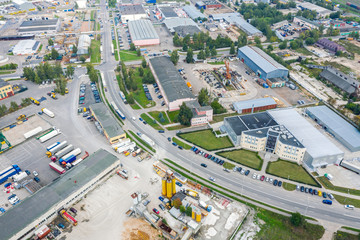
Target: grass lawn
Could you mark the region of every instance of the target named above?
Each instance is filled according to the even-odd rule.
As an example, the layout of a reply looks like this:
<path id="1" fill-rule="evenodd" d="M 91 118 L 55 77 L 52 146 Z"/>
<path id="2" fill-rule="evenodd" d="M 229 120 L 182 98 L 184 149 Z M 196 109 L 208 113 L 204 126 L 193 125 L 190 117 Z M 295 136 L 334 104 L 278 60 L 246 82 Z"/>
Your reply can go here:
<path id="1" fill-rule="evenodd" d="M 149 112 L 148 114 L 158 121 L 160 124 L 165 125 L 169 124 L 170 123 L 168 118 L 165 112 L 163 111 L 161 112 L 163 116 L 163 119 L 166 121 L 161 122 L 159 116 L 160 111 L 152 111 L 154 112 Z"/>
<path id="2" fill-rule="evenodd" d="M 118 52 L 116 49 L 114 52 L 115 60 L 118 61 L 119 61 L 119 57 Z"/>
<path id="3" fill-rule="evenodd" d="M 215 65 L 222 65 L 226 64 L 222 61 L 217 61 L 219 62 L 208 62 L 208 64 Z"/>
<path id="4" fill-rule="evenodd" d="M 360 200 L 342 196 L 341 195 L 333 194 L 333 195 L 337 201 L 341 204 L 346 205 L 352 205 L 356 208 L 360 208 Z"/>
<path id="5" fill-rule="evenodd" d="M 314 54 L 305 48 L 298 48 L 297 50 L 296 48 L 296 52 L 303 54 L 303 55 L 308 56 L 314 55 Z"/>
<path id="6" fill-rule="evenodd" d="M 93 63 L 100 63 L 101 59 L 100 46 L 101 45 L 100 41 L 94 39 L 94 40 L 91 41 L 91 47 L 90 45 L 91 53 L 91 57 L 90 62 Z"/>
<path id="7" fill-rule="evenodd" d="M 259 209 L 257 213 L 257 218 L 263 220 L 266 224 L 261 225 L 261 229 L 255 237 L 255 239 L 278 240 L 283 240 L 287 239 L 296 240 L 311 240 L 320 239 L 323 235 L 325 230 L 322 225 L 311 224 L 306 222 L 303 226 L 296 227 L 291 224 L 290 218 L 264 209 Z"/>
<path id="8" fill-rule="evenodd" d="M 115 51 L 117 48 L 117 44 L 116 40 L 112 40 L 114 48 Z"/>
<path id="9" fill-rule="evenodd" d="M 357 240 L 359 239 L 358 235 L 354 235 L 346 232 L 340 231 L 338 231 L 334 233 L 334 237 L 333 240 Z"/>
<path id="10" fill-rule="evenodd" d="M 169 116 L 171 124 L 172 123 L 176 123 L 178 122 L 177 117 L 179 113 L 179 110 L 175 110 L 177 111 L 170 111 L 172 112 L 167 111 L 168 116 Z"/>
<path id="11" fill-rule="evenodd" d="M 141 144 L 149 149 L 153 152 L 156 152 L 156 150 L 154 149 L 142 139 L 136 134 L 130 130 L 129 131 L 133 138 L 134 138 Z"/>
<path id="12" fill-rule="evenodd" d="M 163 130 L 163 128 L 157 123 L 155 122 L 154 124 L 154 120 L 149 117 L 146 113 L 144 113 L 140 115 L 143 120 L 144 120 L 151 126 L 155 129 L 158 130 Z"/>
<path id="13" fill-rule="evenodd" d="M 141 109 L 141 108 L 138 104 L 134 103 L 135 104 L 128 104 L 133 108 L 131 109 L 137 110 Z"/>
<path id="14" fill-rule="evenodd" d="M 225 117 L 227 117 L 239 115 L 238 113 L 226 113 L 228 114 L 224 114 L 214 115 L 213 117 L 213 121 L 211 123 L 219 122 L 223 121 Z"/>
<path id="15" fill-rule="evenodd" d="M 340 70 L 341 71 L 347 74 L 349 74 L 352 70 L 352 69 L 348 67 L 343 65 L 336 62 L 332 62 L 326 61 L 324 63 L 326 66 L 329 65 Z"/>
<path id="16" fill-rule="evenodd" d="M 133 92 L 134 99 L 144 108 L 152 107 L 155 106 L 155 102 L 153 101 L 149 101 L 146 96 L 142 86 L 142 77 L 139 76 L 139 72 L 137 71 L 135 71 L 134 78 L 137 84 L 137 90 Z M 151 71 L 148 69 L 146 69 L 146 71 Z"/>
<path id="17" fill-rule="evenodd" d="M 235 162 L 248 167 L 253 168 L 251 169 L 261 170 L 262 164 L 263 164 L 263 160 L 259 157 L 257 153 L 255 152 L 244 150 L 236 150 L 232 151 L 227 151 L 215 153 L 218 155 Z"/>
<path id="18" fill-rule="evenodd" d="M 125 62 L 127 61 L 131 61 L 142 60 L 142 56 L 137 56 L 137 55 L 136 51 L 121 50 L 120 53 L 120 57 L 121 61 Z"/>
<path id="19" fill-rule="evenodd" d="M 0 75 L 11 74 L 16 72 L 16 70 L 2 70 L 4 71 L 0 71 Z"/>
<path id="20" fill-rule="evenodd" d="M 184 129 L 182 128 L 187 128 L 187 126 L 181 125 L 178 125 L 174 126 L 165 128 L 170 131 L 175 130 Z"/>
<path id="21" fill-rule="evenodd" d="M 283 186 L 284 189 L 288 191 L 292 191 L 296 190 L 296 185 L 295 185 L 291 183 L 284 182 L 282 186 Z"/>
<path id="22" fill-rule="evenodd" d="M 214 134 L 211 130 L 204 130 L 200 131 L 185 133 L 180 133 L 178 136 L 190 142 L 207 150 L 214 150 L 226 148 L 233 147 L 233 145 L 229 139 L 228 137 L 216 138 Z"/>
<path id="23" fill-rule="evenodd" d="M 301 183 L 307 184 L 320 187 L 320 183 L 319 185 L 308 172 L 301 166 L 295 163 L 289 161 L 281 160 L 280 159 L 274 162 L 269 162 L 267 167 L 266 169 L 266 173 L 287 179 Z"/>
<path id="24" fill-rule="evenodd" d="M 191 149 L 191 146 L 185 143 L 177 138 L 173 137 L 172 140 L 174 142 L 178 144 L 178 145 L 183 147 L 183 148 L 187 150 Z"/>
<path id="25" fill-rule="evenodd" d="M 340 40 L 339 43 L 344 46 L 346 50 L 350 53 L 355 53 L 360 55 L 360 47 L 357 46 L 353 44 L 349 41 L 345 40 Z"/>
<path id="26" fill-rule="evenodd" d="M 356 189 L 351 189 L 343 187 L 333 185 L 325 176 L 321 176 L 316 179 L 327 189 L 344 193 L 348 193 L 354 195 L 360 196 L 360 190 Z"/>
<path id="27" fill-rule="evenodd" d="M 226 161 L 223 165 L 224 168 L 231 169 L 231 170 L 236 166 L 234 164 L 227 162 Z"/>

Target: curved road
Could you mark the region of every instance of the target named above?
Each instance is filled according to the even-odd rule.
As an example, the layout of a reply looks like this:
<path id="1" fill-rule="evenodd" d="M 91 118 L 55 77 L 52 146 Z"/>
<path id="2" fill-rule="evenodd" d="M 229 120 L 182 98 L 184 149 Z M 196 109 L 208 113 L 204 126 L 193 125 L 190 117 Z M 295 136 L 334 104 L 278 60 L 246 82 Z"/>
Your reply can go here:
<path id="1" fill-rule="evenodd" d="M 322 198 L 295 191 L 290 192 L 281 188 L 275 187 L 268 183 L 252 179 L 253 170 L 248 177 L 233 172 L 229 173 L 223 171 L 221 167 L 214 163 L 189 151 L 184 150 L 180 150 L 169 143 L 166 135 L 167 131 L 163 134 L 159 134 L 156 130 L 149 126 L 144 124 L 138 120 L 138 114 L 128 105 L 124 105 L 119 95 L 119 88 L 116 81 L 113 80 L 115 76 L 114 68 L 117 64 L 111 54 L 111 50 L 110 46 L 112 42 L 110 33 L 111 29 L 108 16 L 105 5 L 105 0 L 101 0 L 101 10 L 103 18 L 106 22 L 104 26 L 103 38 L 102 38 L 104 49 L 103 53 L 104 61 L 98 68 L 104 73 L 107 89 L 106 95 L 109 101 L 114 101 L 127 118 L 125 121 L 124 129 L 145 134 L 151 138 L 155 143 L 157 152 L 155 157 L 162 158 L 168 158 L 188 169 L 200 176 L 207 178 L 212 177 L 216 178 L 216 183 L 229 189 L 235 191 L 253 199 L 290 211 L 297 211 L 304 215 L 314 218 L 357 228 L 360 228 L 360 218 L 359 209 L 352 210 L 345 210 L 343 206 L 334 201 L 332 205 L 323 205 Z M 203 162 L 209 166 L 205 169 L 199 165 Z M 129 119 L 136 117 L 135 121 Z"/>

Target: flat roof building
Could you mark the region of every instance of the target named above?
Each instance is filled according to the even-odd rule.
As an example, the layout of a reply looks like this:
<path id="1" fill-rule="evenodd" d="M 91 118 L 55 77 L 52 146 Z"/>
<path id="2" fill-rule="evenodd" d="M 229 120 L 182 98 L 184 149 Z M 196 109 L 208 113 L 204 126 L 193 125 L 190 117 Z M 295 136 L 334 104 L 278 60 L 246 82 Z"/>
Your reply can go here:
<path id="1" fill-rule="evenodd" d="M 78 55 L 82 55 L 87 54 L 90 52 L 88 51 L 91 44 L 91 38 L 87 35 L 80 35 L 78 43 L 77 52 Z"/>
<path id="2" fill-rule="evenodd" d="M 156 45 L 160 44 L 160 40 L 158 35 L 150 20 L 144 19 L 138 19 L 140 20 L 129 21 L 128 24 L 129 31 L 132 42 L 137 46 L 141 46 Z"/>
<path id="3" fill-rule="evenodd" d="M 327 131 L 330 133 L 340 142 L 352 152 L 360 151 L 360 134 L 359 130 L 326 106 L 318 106 L 314 107 L 310 107 L 306 109 L 306 113 L 316 122 L 320 125 Z"/>
<path id="4" fill-rule="evenodd" d="M 303 161 L 311 168 L 316 168 L 336 163 L 344 157 L 344 152 L 343 152 L 316 128 L 304 118 L 294 109 L 283 109 L 279 110 L 272 110 L 268 112 L 276 122 L 284 126 L 304 145 L 306 149 L 306 153 Z"/>
<path id="5" fill-rule="evenodd" d="M 168 107 L 169 111 L 174 111 L 180 109 L 181 104 L 187 101 L 196 100 L 196 98 L 191 92 L 183 79 L 180 75 L 179 72 L 171 61 L 169 57 L 165 56 L 161 56 L 150 59 L 149 65 L 152 72 L 161 92 Z"/>
<path id="6" fill-rule="evenodd" d="M 197 19 L 203 19 L 207 17 L 193 6 L 189 5 L 185 5 L 183 8 L 183 9 L 190 18 L 194 20 Z"/>
<path id="7" fill-rule="evenodd" d="M 163 21 L 168 30 L 173 34 L 173 33 L 177 32 L 180 37 L 184 37 L 189 34 L 192 35 L 195 33 L 197 33 L 201 32 L 200 28 L 198 26 L 192 19 L 188 18 L 173 18 L 169 19 L 166 19 Z"/>
<path id="8" fill-rule="evenodd" d="M 20 40 L 15 46 L 13 50 L 13 54 L 16 55 L 31 55 L 37 52 L 37 51 L 40 46 L 40 42 L 35 40 Z"/>
<path id="9" fill-rule="evenodd" d="M 320 24 L 310 20 L 301 16 L 295 16 L 293 20 L 293 22 L 297 24 L 300 27 L 306 27 L 312 30 L 315 29 L 319 29 L 320 25 Z"/>
<path id="10" fill-rule="evenodd" d="M 60 209 L 67 208 L 79 200 L 90 191 L 96 187 L 106 176 L 115 172 L 115 169 L 119 167 L 120 163 L 119 159 L 114 155 L 103 149 L 99 149 L 74 167 L 67 171 L 48 185 L 42 188 L 32 195 L 29 196 L 0 216 L 0 224 L 3 228 L 0 232 L 0 239 L 8 239 L 12 240 L 19 239 L 27 239 L 31 237 L 37 229 L 45 224 L 49 224 L 57 216 Z"/>
<path id="11" fill-rule="evenodd" d="M 14 92 L 10 83 L 7 82 L 2 79 L 0 79 L 0 100 L 1 100 L 14 95 Z"/>
<path id="12" fill-rule="evenodd" d="M 246 113 L 254 113 L 254 112 L 266 110 L 276 108 L 277 106 L 277 104 L 273 98 L 267 97 L 268 98 L 263 98 L 247 100 L 243 101 L 234 102 L 233 104 L 234 110 L 238 112 L 239 114 Z"/>
<path id="13" fill-rule="evenodd" d="M 287 68 L 277 62 L 270 56 L 260 49 L 254 46 L 245 46 L 238 49 L 238 58 L 250 68 L 254 71 L 256 75 L 265 80 L 272 78 L 287 78 L 289 72 Z"/>
<path id="14" fill-rule="evenodd" d="M 126 134 L 125 133 L 121 127 L 107 108 L 104 103 L 100 102 L 101 103 L 96 103 L 89 106 L 91 112 L 95 119 L 101 126 L 104 132 L 104 134 L 111 144 L 118 142 L 120 139 L 124 139 L 126 138 Z"/>
<path id="15" fill-rule="evenodd" d="M 351 95 L 351 94 L 355 93 L 360 90 L 360 82 L 356 79 L 330 66 L 328 66 L 321 72 L 319 76 L 323 79 L 331 83 L 342 90 L 343 91 Z"/>
<path id="16" fill-rule="evenodd" d="M 328 16 L 335 11 L 332 11 L 328 9 L 322 7 L 309 2 L 301 2 L 296 6 L 301 10 L 306 10 L 315 11 L 320 18 L 324 18 Z"/>
<path id="17" fill-rule="evenodd" d="M 195 6 L 200 9 L 209 9 L 218 8 L 218 9 L 222 7 L 222 5 L 218 2 L 215 0 L 204 0 L 202 1 L 196 2 Z"/>
<path id="18" fill-rule="evenodd" d="M 178 16 L 175 11 L 174 11 L 172 7 L 158 7 L 158 9 L 162 15 L 163 18 L 166 19 L 177 18 Z"/>
<path id="19" fill-rule="evenodd" d="M 142 18 L 146 18 L 148 17 L 142 5 L 140 4 L 131 4 L 127 5 L 120 5 L 119 8 L 122 22 L 127 22 L 131 20 L 137 20 Z"/>
<path id="20" fill-rule="evenodd" d="M 54 34 L 60 30 L 60 26 L 61 24 L 60 19 L 56 18 L 57 19 L 43 19 L 25 20 L 20 26 L 18 32 L 19 35 L 47 34 L 48 35 Z"/>

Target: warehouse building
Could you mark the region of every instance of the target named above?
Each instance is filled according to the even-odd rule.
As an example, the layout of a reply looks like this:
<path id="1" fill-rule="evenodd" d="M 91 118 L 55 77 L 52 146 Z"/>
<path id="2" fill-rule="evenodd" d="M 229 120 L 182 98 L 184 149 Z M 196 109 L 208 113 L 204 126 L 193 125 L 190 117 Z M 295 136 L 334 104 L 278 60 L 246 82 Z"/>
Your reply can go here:
<path id="1" fill-rule="evenodd" d="M 84 197 L 87 193 L 95 188 L 107 176 L 114 173 L 116 169 L 120 166 L 120 161 L 116 156 L 103 149 L 99 149 L 75 167 L 65 173 L 46 186 L 42 188 L 34 194 L 21 201 L 21 203 L 15 206 L 10 209 L 0 217 L 0 224 L 3 228 L 0 232 L 0 239 L 29 239 L 34 232 L 46 224 L 51 223 L 61 209 L 67 208 Z"/>
<path id="2" fill-rule="evenodd" d="M 12 2 L 15 8 L 21 11 L 34 11 L 36 10 L 36 6 L 32 3 L 24 0 L 12 0 Z"/>
<path id="3" fill-rule="evenodd" d="M 160 44 L 160 40 L 158 35 L 150 20 L 145 19 L 141 19 L 139 20 L 129 21 L 128 24 L 129 31 L 132 42 L 137 46 L 143 46 L 156 45 Z"/>
<path id="4" fill-rule="evenodd" d="M 200 9 L 219 9 L 223 6 L 220 3 L 215 0 L 205 0 L 197 2 L 196 2 L 195 6 Z"/>
<path id="5" fill-rule="evenodd" d="M 15 46 L 13 50 L 13 54 L 16 55 L 32 55 L 32 54 L 36 53 L 40 46 L 40 42 L 39 41 L 31 40 L 20 40 Z"/>
<path id="6" fill-rule="evenodd" d="M 295 16 L 293 20 L 293 23 L 297 24 L 298 26 L 302 28 L 305 27 L 312 30 L 315 29 L 319 29 L 320 25 L 320 24 L 310 20 L 301 16 Z"/>
<path id="7" fill-rule="evenodd" d="M 330 15 L 330 14 L 335 12 L 317 5 L 310 2 L 299 2 L 301 3 L 297 4 L 297 8 L 303 11 L 303 10 L 307 10 L 314 11 L 316 12 L 318 17 L 320 18 L 324 18 Z"/>
<path id="8" fill-rule="evenodd" d="M 252 113 L 256 112 L 261 111 L 272 109 L 277 107 L 277 104 L 273 98 L 270 98 L 269 97 L 265 98 L 253 99 L 249 100 L 236 102 L 233 103 L 234 110 L 240 114 L 248 113 Z"/>
<path id="9" fill-rule="evenodd" d="M 150 68 L 159 87 L 161 93 L 167 106 L 169 111 L 174 111 L 179 109 L 183 102 L 191 101 L 197 99 L 191 92 L 183 79 L 174 65 L 171 61 L 169 57 L 162 56 L 150 59 Z"/>
<path id="10" fill-rule="evenodd" d="M 178 16 L 175 12 L 172 7 L 158 7 L 158 9 L 161 14 L 163 19 L 168 19 L 177 18 Z"/>
<path id="11" fill-rule="evenodd" d="M 41 19 L 27 20 L 23 22 L 22 23 L 19 28 L 18 33 L 20 35 L 49 35 L 57 33 L 60 29 L 61 25 L 60 18 L 55 18 L 57 19 Z"/>
<path id="12" fill-rule="evenodd" d="M 306 108 L 306 112 L 308 115 L 310 117 L 332 135 L 340 142 L 352 152 L 360 151 L 360 132 L 352 125 L 333 111 L 326 106 L 318 106 L 314 107 Z"/>
<path id="13" fill-rule="evenodd" d="M 326 49 L 330 51 L 330 52 L 335 54 L 338 51 L 345 51 L 345 48 L 342 46 L 326 38 L 319 39 L 316 43 L 317 46 Z"/>
<path id="14" fill-rule="evenodd" d="M 120 10 L 121 20 L 124 24 L 125 23 L 132 20 L 137 20 L 148 17 L 142 5 L 138 4 L 133 4 L 135 5 L 120 5 L 119 10 Z"/>
<path id="15" fill-rule="evenodd" d="M 320 73 L 319 77 L 331 83 L 342 90 L 350 95 L 360 91 L 360 82 L 356 79 L 330 66 L 328 66 Z"/>
<path id="16" fill-rule="evenodd" d="M 190 18 L 194 20 L 196 19 L 200 20 L 201 19 L 203 19 L 207 17 L 193 6 L 189 5 L 187 5 L 183 7 L 183 9 Z"/>
<path id="17" fill-rule="evenodd" d="M 0 100 L 1 100 L 14 95 L 14 91 L 13 90 L 11 84 L 10 84 L 2 79 L 0 79 Z"/>
<path id="18" fill-rule="evenodd" d="M 189 18 L 174 18 L 170 19 L 166 19 L 163 21 L 166 27 L 169 31 L 169 32 L 173 34 L 176 32 L 180 37 L 184 37 L 189 34 L 192 35 L 196 33 L 200 33 L 201 31 L 197 24 L 191 19 Z"/>
<path id="19" fill-rule="evenodd" d="M 79 38 L 77 50 L 77 54 L 80 55 L 88 54 L 89 52 L 89 48 L 91 44 L 91 38 L 87 35 L 81 35 Z"/>
<path id="20" fill-rule="evenodd" d="M 245 46 L 238 49 L 238 58 L 250 68 L 254 71 L 256 75 L 265 80 L 272 78 L 282 78 L 286 79 L 289 73 L 288 69 L 283 66 L 277 62 L 262 50 L 254 46 Z"/>
<path id="21" fill-rule="evenodd" d="M 343 159 L 344 153 L 317 129 L 310 123 L 305 119 L 294 109 L 283 109 L 279 110 L 275 110 L 267 111 L 275 121 L 284 126 L 297 138 L 306 149 L 306 151 L 303 162 L 308 166 L 313 169 L 335 163 Z"/>
<path id="22" fill-rule="evenodd" d="M 117 142 L 122 139 L 126 139 L 126 134 L 118 123 L 113 116 L 109 111 L 105 105 L 105 104 L 100 102 L 100 103 L 93 104 L 89 106 L 91 112 L 96 121 L 99 123 L 103 130 L 104 134 L 110 143 L 111 144 L 113 144 Z"/>

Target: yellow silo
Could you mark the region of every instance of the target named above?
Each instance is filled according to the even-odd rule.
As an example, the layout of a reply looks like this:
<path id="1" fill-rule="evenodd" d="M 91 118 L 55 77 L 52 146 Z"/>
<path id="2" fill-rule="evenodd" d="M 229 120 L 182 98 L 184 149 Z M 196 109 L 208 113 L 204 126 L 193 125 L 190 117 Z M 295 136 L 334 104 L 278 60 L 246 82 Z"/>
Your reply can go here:
<path id="1" fill-rule="evenodd" d="M 176 182 L 175 178 L 172 178 L 172 192 L 174 196 L 176 193 Z"/>
<path id="2" fill-rule="evenodd" d="M 172 181 L 171 180 L 167 180 L 167 193 L 166 194 L 167 198 L 171 199 L 172 197 Z"/>
<path id="3" fill-rule="evenodd" d="M 202 215 L 201 217 L 201 211 L 198 209 L 197 208 L 196 215 L 196 221 L 198 222 L 202 221 L 201 220 Z"/>
<path id="4" fill-rule="evenodd" d="M 194 210 L 192 212 L 192 219 L 195 219 L 196 218 L 196 214 Z"/>
<path id="5" fill-rule="evenodd" d="M 165 196 L 166 196 L 167 190 L 166 192 L 167 188 L 166 178 L 164 178 L 166 177 L 162 178 L 162 195 Z"/>

